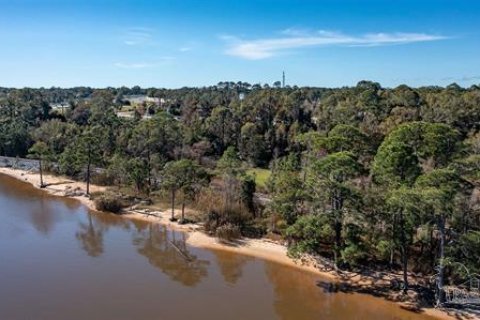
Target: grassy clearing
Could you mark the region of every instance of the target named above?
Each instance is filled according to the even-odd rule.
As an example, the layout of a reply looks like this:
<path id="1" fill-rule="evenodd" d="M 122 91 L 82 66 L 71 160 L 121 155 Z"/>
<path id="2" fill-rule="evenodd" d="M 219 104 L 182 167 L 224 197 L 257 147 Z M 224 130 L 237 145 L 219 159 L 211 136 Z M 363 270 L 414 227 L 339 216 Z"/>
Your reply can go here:
<path id="1" fill-rule="evenodd" d="M 257 187 L 262 188 L 262 189 L 266 188 L 266 184 L 271 174 L 271 170 L 267 169 L 257 168 L 253 168 L 248 170 L 247 171 L 248 174 L 254 176 Z"/>

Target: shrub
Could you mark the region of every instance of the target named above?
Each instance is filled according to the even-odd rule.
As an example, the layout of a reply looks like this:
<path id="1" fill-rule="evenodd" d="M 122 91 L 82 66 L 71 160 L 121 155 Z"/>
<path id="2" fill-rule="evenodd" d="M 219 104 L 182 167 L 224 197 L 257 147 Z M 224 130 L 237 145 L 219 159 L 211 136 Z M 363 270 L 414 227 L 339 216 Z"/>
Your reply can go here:
<path id="1" fill-rule="evenodd" d="M 361 245 L 355 244 L 356 243 L 352 243 L 348 245 L 341 251 L 341 255 L 343 262 L 347 263 L 351 266 L 353 267 L 358 265 L 360 261 L 366 257 L 366 253 Z"/>
<path id="2" fill-rule="evenodd" d="M 117 197 L 113 195 L 103 195 L 98 198 L 94 200 L 95 206 L 97 210 L 115 213 L 119 213 L 123 207 L 122 204 L 121 200 Z"/>
<path id="3" fill-rule="evenodd" d="M 220 216 L 217 212 L 212 210 L 212 211 L 209 212 L 206 217 L 204 226 L 206 231 L 211 234 L 214 234 L 216 230 L 219 225 Z"/>
<path id="4" fill-rule="evenodd" d="M 318 253 L 321 243 L 329 240 L 333 232 L 329 224 L 325 215 L 306 215 L 301 217 L 292 225 L 286 229 L 286 237 L 289 242 L 288 254 L 292 257 L 299 258 L 304 254 L 313 254 Z"/>
<path id="5" fill-rule="evenodd" d="M 267 221 L 259 219 L 255 219 L 257 220 L 252 220 L 245 224 L 242 229 L 242 235 L 249 238 L 260 238 L 264 236 L 267 232 L 267 227 L 266 223 Z"/>
<path id="6" fill-rule="evenodd" d="M 236 206 L 228 209 L 210 210 L 206 217 L 205 223 L 205 227 L 206 231 L 214 235 L 218 227 L 229 224 L 237 226 L 242 231 L 245 226 L 250 222 L 251 218 L 250 213 L 242 211 L 240 206 Z"/>
<path id="7" fill-rule="evenodd" d="M 230 241 L 237 239 L 241 237 L 241 231 L 239 226 L 229 223 L 227 223 L 216 228 L 215 235 L 220 239 Z"/>

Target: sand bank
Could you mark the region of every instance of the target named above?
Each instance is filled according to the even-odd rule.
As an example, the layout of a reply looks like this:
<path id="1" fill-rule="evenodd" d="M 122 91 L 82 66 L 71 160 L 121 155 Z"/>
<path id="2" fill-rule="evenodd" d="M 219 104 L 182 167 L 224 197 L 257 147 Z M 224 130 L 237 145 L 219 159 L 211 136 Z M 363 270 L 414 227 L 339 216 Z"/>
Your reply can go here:
<path id="1" fill-rule="evenodd" d="M 52 195 L 72 198 L 79 201 L 90 209 L 95 211 L 95 207 L 93 201 L 89 197 L 85 196 L 86 192 L 86 183 L 75 181 L 66 177 L 43 174 L 43 180 L 47 187 L 41 188 Z M 4 174 L 22 181 L 28 182 L 40 190 L 40 178 L 39 173 L 6 167 L 0 167 L 0 173 Z M 101 186 L 90 185 L 90 192 L 102 192 L 106 190 L 106 188 Z"/>

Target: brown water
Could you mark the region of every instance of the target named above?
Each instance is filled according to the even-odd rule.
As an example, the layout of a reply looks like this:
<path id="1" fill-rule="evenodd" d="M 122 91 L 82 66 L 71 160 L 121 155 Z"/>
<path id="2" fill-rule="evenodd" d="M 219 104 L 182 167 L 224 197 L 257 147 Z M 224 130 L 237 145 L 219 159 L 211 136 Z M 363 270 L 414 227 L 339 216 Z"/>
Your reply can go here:
<path id="1" fill-rule="evenodd" d="M 162 226 L 124 219 L 106 214 L 90 213 L 77 202 L 49 196 L 25 183 L 0 175 L 0 320 L 33 319 L 37 320 L 74 319 L 136 319 L 199 319 L 362 319 L 430 319 L 423 315 L 412 313 L 384 300 L 364 295 L 339 293 L 325 293 L 316 283 L 323 278 L 281 265 L 253 258 L 220 251 L 210 251 L 185 246 L 186 234 L 171 231 Z M 177 248 L 189 253 L 189 260 L 180 254 Z"/>

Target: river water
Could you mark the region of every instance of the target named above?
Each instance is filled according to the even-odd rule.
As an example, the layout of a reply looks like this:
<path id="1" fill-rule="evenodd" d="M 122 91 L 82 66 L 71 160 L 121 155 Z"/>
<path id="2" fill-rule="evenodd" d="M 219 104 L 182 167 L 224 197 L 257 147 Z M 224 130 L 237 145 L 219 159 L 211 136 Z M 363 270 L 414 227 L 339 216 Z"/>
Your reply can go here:
<path id="1" fill-rule="evenodd" d="M 365 295 L 346 293 L 327 293 L 317 284 L 323 280 L 317 275 L 259 259 L 220 251 L 212 251 L 190 247 L 185 244 L 186 234 L 172 231 L 160 225 L 120 218 L 109 214 L 91 213 L 77 201 L 49 196 L 25 183 L 0 174 L 0 320 L 32 319 L 36 320 L 77 319 L 122 320 L 190 319 L 194 320 L 237 319 L 357 319 L 362 320 L 431 319 L 424 315 L 407 311 L 392 303 Z"/>

